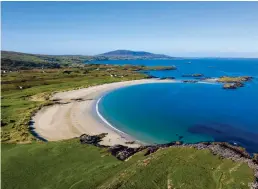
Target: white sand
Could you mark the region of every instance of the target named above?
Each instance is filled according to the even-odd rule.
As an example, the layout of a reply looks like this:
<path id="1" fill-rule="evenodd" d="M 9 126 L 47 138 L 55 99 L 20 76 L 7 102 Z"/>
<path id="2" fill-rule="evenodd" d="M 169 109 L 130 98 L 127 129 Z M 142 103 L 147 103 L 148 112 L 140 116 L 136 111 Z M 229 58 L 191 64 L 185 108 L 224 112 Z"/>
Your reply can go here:
<path id="1" fill-rule="evenodd" d="M 53 100 L 58 99 L 63 102 L 68 104 L 57 104 L 49 107 L 45 107 L 38 111 L 36 115 L 32 118 L 34 122 L 35 132 L 40 136 L 50 141 L 54 141 L 73 138 L 78 137 L 82 134 L 86 134 L 93 135 L 104 133 L 109 133 L 100 144 L 109 145 L 119 144 L 126 145 L 125 142 L 133 139 L 116 130 L 109 125 L 103 118 L 99 117 L 96 111 L 96 103 L 101 96 L 107 92 L 112 90 L 126 86 L 149 83 L 154 83 L 177 82 L 173 80 L 142 79 L 144 80 L 139 80 L 120 82 L 100 85 L 82 89 L 65 92 L 56 93 L 51 99 Z M 76 101 L 72 99 L 77 99 L 80 98 L 84 101 Z M 138 146 L 138 144 L 127 145 L 126 146 Z"/>

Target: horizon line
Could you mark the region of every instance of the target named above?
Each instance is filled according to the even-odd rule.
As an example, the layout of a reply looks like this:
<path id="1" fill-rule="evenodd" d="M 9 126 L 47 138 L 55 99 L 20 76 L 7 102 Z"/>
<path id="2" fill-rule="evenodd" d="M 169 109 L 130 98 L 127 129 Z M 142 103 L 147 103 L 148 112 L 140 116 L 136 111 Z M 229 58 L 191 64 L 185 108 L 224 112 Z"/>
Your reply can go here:
<path id="1" fill-rule="evenodd" d="M 2 52 L 2 51 L 18 53 L 28 54 L 35 55 L 40 55 L 57 56 L 93 56 L 91 57 L 97 56 L 101 56 L 101 54 L 102 54 L 115 51 L 123 50 L 135 52 L 146 52 L 154 54 L 160 54 L 164 55 L 169 56 L 172 58 L 221 58 L 221 59 L 225 58 L 238 59 L 236 58 L 253 59 L 258 59 L 258 56 L 254 57 L 247 57 L 241 56 L 237 57 L 225 56 L 177 56 L 169 55 L 162 53 L 157 53 L 141 50 L 135 50 L 119 49 L 108 51 L 107 51 L 103 53 L 93 55 L 85 54 L 54 54 L 40 53 L 22 52 L 23 51 L 7 50 L 1 49 L 1 54 Z M 244 53 L 255 53 L 253 52 L 241 52 Z M 194 52 L 189 52 L 192 53 Z M 232 53 L 234 53 L 233 51 Z M 103 56 L 105 56 L 104 54 Z"/>

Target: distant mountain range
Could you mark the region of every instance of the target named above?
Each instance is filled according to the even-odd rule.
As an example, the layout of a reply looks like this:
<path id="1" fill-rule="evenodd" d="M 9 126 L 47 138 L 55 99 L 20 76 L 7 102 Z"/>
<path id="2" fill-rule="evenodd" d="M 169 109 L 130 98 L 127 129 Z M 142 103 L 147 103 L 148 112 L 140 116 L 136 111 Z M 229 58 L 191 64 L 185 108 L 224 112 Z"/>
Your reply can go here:
<path id="1" fill-rule="evenodd" d="M 144 59 L 171 59 L 174 58 L 166 55 L 149 53 L 150 52 L 139 51 L 121 50 L 113 51 L 94 56 L 76 55 L 55 55 L 35 54 L 23 53 L 19 52 L 7 51 L 1 51 L 1 65 L 3 70 L 7 69 L 19 69 L 42 68 L 56 68 L 75 65 L 82 64 L 86 62 L 91 62 L 105 60 L 105 61 L 110 60 L 115 60 Z"/>
<path id="2" fill-rule="evenodd" d="M 96 56 L 102 56 L 114 59 L 167 59 L 174 58 L 169 56 L 161 54 L 156 54 L 148 52 L 143 51 L 139 51 L 123 50 L 117 50 L 113 51 L 107 52 Z"/>

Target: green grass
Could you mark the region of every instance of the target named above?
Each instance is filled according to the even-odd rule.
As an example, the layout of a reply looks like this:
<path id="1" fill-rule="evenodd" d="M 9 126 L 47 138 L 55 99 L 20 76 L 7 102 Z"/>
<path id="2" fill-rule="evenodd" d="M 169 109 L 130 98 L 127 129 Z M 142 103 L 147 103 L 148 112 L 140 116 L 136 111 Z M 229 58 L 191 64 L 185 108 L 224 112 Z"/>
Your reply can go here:
<path id="1" fill-rule="evenodd" d="M 51 67 L 51 64 L 64 65 L 68 65 L 81 64 L 85 62 L 86 61 L 97 60 L 102 58 L 100 57 L 87 56 L 77 55 L 53 55 L 33 54 L 24 53 L 9 51 L 1 51 L 2 69 L 17 69 L 21 67 L 24 68 L 42 67 L 49 68 Z"/>
<path id="2" fill-rule="evenodd" d="M 92 189 L 96 188 L 107 189 L 126 189 L 137 188 L 141 189 L 164 188 L 204 189 L 227 188 L 229 189 L 248 188 L 248 183 L 254 179 L 252 170 L 245 164 L 233 162 L 231 160 L 221 159 L 217 156 L 212 155 L 208 150 L 198 150 L 191 148 L 169 148 L 160 150 L 155 153 L 148 156 L 143 156 L 144 151 L 138 153 L 125 162 L 119 161 L 108 153 L 106 149 L 101 149 L 93 146 L 80 144 L 78 138 L 73 140 L 43 143 L 19 144 L 2 144 L 2 188 L 5 189 L 36 189 L 46 189 L 50 188 L 61 189 Z"/>

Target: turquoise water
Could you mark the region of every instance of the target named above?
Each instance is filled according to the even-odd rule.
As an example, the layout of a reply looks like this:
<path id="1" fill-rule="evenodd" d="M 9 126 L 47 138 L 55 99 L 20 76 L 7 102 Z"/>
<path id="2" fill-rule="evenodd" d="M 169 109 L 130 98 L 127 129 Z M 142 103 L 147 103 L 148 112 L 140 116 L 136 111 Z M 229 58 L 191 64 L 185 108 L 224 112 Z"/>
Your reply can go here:
<path id="1" fill-rule="evenodd" d="M 250 152 L 258 152 L 258 59 L 184 59 L 179 60 L 148 60 L 126 61 L 107 61 L 103 63 L 118 64 L 155 65 L 176 65 L 178 69 L 174 71 L 153 71 L 148 74 L 160 77 L 169 76 L 173 76 L 180 80 L 182 74 L 201 73 L 208 77 L 216 77 L 224 75 L 248 75 L 254 77 L 253 81 L 246 84 L 245 87 L 234 90 L 223 90 L 221 84 L 205 84 L 197 83 L 193 84 L 185 83 L 178 83 L 146 84 L 127 87 L 116 90 L 104 96 L 99 104 L 99 110 L 103 117 L 115 127 L 139 140 L 149 143 L 163 143 L 178 140 L 188 143 L 194 143 L 204 141 L 223 141 L 232 143 L 236 143 L 244 147 Z M 188 64 L 189 60 L 192 64 Z"/>

